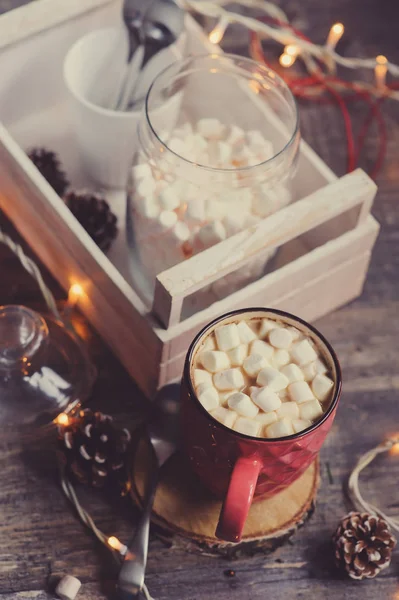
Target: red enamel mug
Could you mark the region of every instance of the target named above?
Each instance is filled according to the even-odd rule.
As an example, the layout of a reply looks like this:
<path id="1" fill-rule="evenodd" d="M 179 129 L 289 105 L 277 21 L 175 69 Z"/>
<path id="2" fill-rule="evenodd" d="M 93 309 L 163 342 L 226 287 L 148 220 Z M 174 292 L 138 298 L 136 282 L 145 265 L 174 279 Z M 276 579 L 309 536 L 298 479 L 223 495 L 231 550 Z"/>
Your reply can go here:
<path id="1" fill-rule="evenodd" d="M 293 483 L 314 461 L 332 425 L 340 396 L 342 376 L 339 362 L 333 349 L 321 333 L 300 318 L 279 310 L 263 308 L 252 308 L 239 310 L 223 315 L 210 323 L 195 337 L 188 351 L 185 362 L 182 383 L 182 434 L 183 450 L 189 459 L 191 467 L 206 487 L 224 501 L 216 533 L 217 538 L 233 542 L 239 542 L 252 501 L 274 495 Z M 333 397 L 329 407 L 320 420 L 300 433 L 281 438 L 269 439 L 248 436 L 228 428 L 214 419 L 200 403 L 196 396 L 191 378 L 194 357 L 203 340 L 219 325 L 244 319 L 268 318 L 294 326 L 313 340 L 327 365 L 335 382 Z"/>

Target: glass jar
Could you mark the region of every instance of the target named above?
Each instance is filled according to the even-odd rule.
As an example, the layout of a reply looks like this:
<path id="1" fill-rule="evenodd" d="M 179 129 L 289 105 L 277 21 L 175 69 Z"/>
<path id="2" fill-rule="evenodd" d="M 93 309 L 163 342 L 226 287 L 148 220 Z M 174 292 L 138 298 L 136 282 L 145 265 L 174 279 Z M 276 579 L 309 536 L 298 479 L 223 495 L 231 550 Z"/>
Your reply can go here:
<path id="1" fill-rule="evenodd" d="M 148 92 L 145 107 L 138 127 L 139 149 L 135 156 L 128 183 L 127 234 L 133 265 L 132 272 L 137 290 L 150 304 L 157 274 L 246 228 L 250 227 L 292 201 L 291 184 L 297 159 L 300 137 L 296 102 L 287 85 L 275 72 L 249 59 L 227 54 L 192 57 L 176 62 L 157 76 Z M 256 279 L 264 273 L 267 257 L 263 257 L 211 285 L 211 291 L 215 300 Z"/>

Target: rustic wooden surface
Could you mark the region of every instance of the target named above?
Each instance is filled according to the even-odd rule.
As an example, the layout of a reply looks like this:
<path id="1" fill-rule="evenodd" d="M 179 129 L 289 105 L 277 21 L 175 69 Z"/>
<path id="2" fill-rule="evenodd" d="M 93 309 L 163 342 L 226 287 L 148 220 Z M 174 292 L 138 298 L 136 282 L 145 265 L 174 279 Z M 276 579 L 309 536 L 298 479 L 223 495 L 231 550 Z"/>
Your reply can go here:
<path id="1" fill-rule="evenodd" d="M 155 538 L 151 542 L 148 567 L 148 586 L 156 600 L 228 600 L 258 600 L 266 598 L 289 600 L 304 598 L 319 599 L 398 600 L 398 551 L 390 568 L 374 581 L 357 583 L 345 579 L 333 568 L 330 537 L 338 521 L 348 508 L 343 492 L 345 478 L 359 455 L 399 429 L 399 380 L 398 367 L 399 345 L 399 208 L 397 204 L 399 177 L 399 111 L 396 103 L 387 103 L 384 109 L 389 135 L 387 160 L 377 182 L 381 186 L 373 211 L 382 226 L 363 295 L 355 302 L 316 323 L 334 345 L 341 360 L 344 373 L 344 392 L 336 422 L 321 454 L 322 486 L 314 516 L 290 543 L 268 557 L 241 558 L 234 562 L 191 554 L 172 548 Z M 0 600 L 46 600 L 53 597 L 51 590 L 56 579 L 67 572 L 84 581 L 80 597 L 89 600 L 109 598 L 112 593 L 115 571 L 108 554 L 79 523 L 69 508 L 58 486 L 51 438 L 37 435 L 29 446 L 18 438 L 18 430 L 3 425 L 0 440 Z M 332 22 L 343 21 L 347 29 L 340 49 L 347 54 L 363 56 L 385 54 L 394 62 L 399 63 L 399 47 L 397 43 L 398 3 L 375 0 L 308 0 L 304 2 L 279 0 L 294 22 L 316 41 L 322 42 Z M 100 409 L 110 411 L 126 422 L 145 412 L 145 404 L 124 370 L 83 320 L 79 319 L 80 330 L 88 341 L 100 373 L 91 402 Z M 305 139 L 339 175 L 344 172 L 343 127 L 335 108 L 303 105 L 302 110 L 302 128 Z M 35 286 L 10 253 L 0 247 L 0 304 L 19 303 L 41 309 L 43 305 Z M 371 500 L 398 512 L 399 455 L 376 460 L 364 476 L 364 490 Z M 96 494 L 82 491 L 82 498 L 103 530 L 127 540 L 138 516 L 128 502 L 109 501 Z M 373 159 L 376 139 L 374 131 L 368 139 L 362 164 L 367 170 Z M 0 0 L 0 13 L 23 4 L 26 0 Z M 63 300 L 64 294 L 48 275 L 57 298 Z M 16 235 L 3 217 L 0 224 Z M 225 576 L 228 569 L 235 570 L 235 577 Z M 233 37 L 229 35 L 229 43 L 237 46 Z"/>

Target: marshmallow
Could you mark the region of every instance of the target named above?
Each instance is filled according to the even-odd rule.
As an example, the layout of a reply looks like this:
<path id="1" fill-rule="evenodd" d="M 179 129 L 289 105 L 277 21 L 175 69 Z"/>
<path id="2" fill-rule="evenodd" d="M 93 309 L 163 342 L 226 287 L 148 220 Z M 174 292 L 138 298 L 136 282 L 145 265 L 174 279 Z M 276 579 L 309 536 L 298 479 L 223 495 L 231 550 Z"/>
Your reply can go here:
<path id="1" fill-rule="evenodd" d="M 264 426 L 265 426 L 269 425 L 277 421 L 277 416 L 276 412 L 271 412 L 267 413 L 263 412 L 259 412 L 257 416 L 256 415 L 255 420 L 262 424 Z"/>
<path id="2" fill-rule="evenodd" d="M 293 343 L 294 342 L 298 340 L 302 337 L 302 334 L 296 327 L 290 326 L 286 329 L 291 333 L 292 339 Z"/>
<path id="3" fill-rule="evenodd" d="M 140 199 L 135 206 L 138 212 L 144 217 L 148 219 L 156 219 L 160 212 L 160 207 L 157 201 L 153 196 L 147 196 L 147 197 Z"/>
<path id="4" fill-rule="evenodd" d="M 211 373 L 202 369 L 194 369 L 193 374 L 193 379 L 195 388 L 201 384 L 205 384 L 209 386 L 207 387 L 213 386 L 212 377 Z"/>
<path id="5" fill-rule="evenodd" d="M 230 362 L 232 366 L 241 366 L 243 363 L 248 354 L 248 346 L 245 344 L 240 344 L 240 345 L 227 352 Z"/>
<path id="6" fill-rule="evenodd" d="M 218 243 L 226 238 L 226 231 L 224 226 L 220 221 L 216 220 L 207 224 L 200 228 L 198 234 L 198 238 L 201 244 L 206 248 L 210 247 Z"/>
<path id="7" fill-rule="evenodd" d="M 218 406 L 215 410 L 211 412 L 212 417 L 227 427 L 232 428 L 237 418 L 237 414 L 233 411 L 228 409 L 221 406 Z"/>
<path id="8" fill-rule="evenodd" d="M 176 137 L 174 137 L 169 140 L 168 145 L 171 150 L 176 154 L 182 157 L 187 157 L 189 149 L 188 150 L 188 145 L 185 140 L 184 142 L 183 140 Z"/>
<path id="9" fill-rule="evenodd" d="M 231 395 L 235 393 L 235 390 L 228 390 L 230 391 L 223 392 L 219 392 L 219 396 L 220 404 L 225 407 L 226 405 L 227 407 L 228 399 Z"/>
<path id="10" fill-rule="evenodd" d="M 58 597 L 62 600 L 74 600 L 76 597 L 82 585 L 79 579 L 69 575 L 65 575 L 58 583 L 55 592 Z"/>
<path id="11" fill-rule="evenodd" d="M 180 206 L 180 199 L 178 193 L 176 189 L 176 184 L 172 184 L 162 190 L 161 191 L 158 196 L 159 202 L 161 206 L 164 210 L 172 211 Z"/>
<path id="12" fill-rule="evenodd" d="M 151 178 L 152 177 L 152 173 L 151 168 L 147 163 L 140 163 L 142 164 L 138 164 L 132 168 L 132 172 L 134 179 L 145 178 Z"/>
<path id="13" fill-rule="evenodd" d="M 240 369 L 236 368 L 231 369 L 223 370 L 215 374 L 213 379 L 215 387 L 219 390 L 225 390 L 238 389 L 242 388 L 245 384 L 244 378 Z"/>
<path id="14" fill-rule="evenodd" d="M 307 382 L 303 381 L 296 381 L 298 382 L 291 383 L 288 387 L 288 389 L 291 399 L 299 404 L 312 400 L 314 397 L 313 393 Z"/>
<path id="15" fill-rule="evenodd" d="M 259 393 L 255 394 L 253 398 L 253 402 L 266 413 L 278 410 L 282 404 L 280 399 L 278 395 L 267 387 L 260 389 Z"/>
<path id="16" fill-rule="evenodd" d="M 315 396 L 318 400 L 323 401 L 329 396 L 332 389 L 335 383 L 329 378 L 323 374 L 317 374 L 313 380 L 311 386 L 313 392 Z"/>
<path id="17" fill-rule="evenodd" d="M 305 379 L 303 371 L 295 364 L 291 363 L 291 364 L 286 365 L 281 368 L 281 372 L 287 377 L 290 383 L 293 383 L 297 381 L 302 381 Z"/>
<path id="18" fill-rule="evenodd" d="M 224 166 L 230 166 L 231 157 L 232 151 L 232 147 L 227 143 L 223 141 L 211 141 L 208 147 L 209 156 L 209 160 L 212 165 L 223 167 Z"/>
<path id="19" fill-rule="evenodd" d="M 293 434 L 294 430 L 291 422 L 288 418 L 284 418 L 270 425 L 266 427 L 266 436 L 269 438 L 276 438 L 288 436 Z"/>
<path id="20" fill-rule="evenodd" d="M 161 228 L 161 229 L 166 230 L 171 229 L 176 223 L 178 219 L 178 218 L 175 212 L 171 211 L 162 211 L 159 216 L 158 219 L 158 223 Z"/>
<path id="21" fill-rule="evenodd" d="M 237 324 L 233 323 L 225 325 L 215 328 L 215 334 L 217 343 L 219 350 L 227 351 L 235 348 L 240 345 L 240 338 Z"/>
<path id="22" fill-rule="evenodd" d="M 289 352 L 285 349 L 276 349 L 273 355 L 272 363 L 274 367 L 278 369 L 284 366 L 290 362 L 290 356 Z"/>
<path id="23" fill-rule="evenodd" d="M 199 357 L 204 368 L 210 372 L 215 373 L 226 369 L 230 366 L 230 362 L 228 357 L 226 353 L 219 351 L 208 350 L 201 352 L 200 357 Z"/>
<path id="24" fill-rule="evenodd" d="M 262 340 L 254 340 L 250 347 L 250 354 L 257 354 L 265 357 L 268 362 L 272 360 L 274 354 L 274 350 L 272 346 L 266 342 Z"/>
<path id="25" fill-rule="evenodd" d="M 174 227 L 173 230 L 173 235 L 176 241 L 180 243 L 183 243 L 189 240 L 191 234 L 189 229 L 187 225 L 182 221 L 178 221 Z"/>
<path id="26" fill-rule="evenodd" d="M 286 402 L 281 404 L 281 405 L 276 411 L 278 419 L 286 418 L 293 419 L 299 419 L 299 408 L 297 402 Z"/>
<path id="27" fill-rule="evenodd" d="M 136 192 L 138 196 L 145 197 L 153 195 L 156 189 L 156 184 L 153 178 L 151 176 L 150 178 L 146 178 L 141 180 L 136 187 Z"/>
<path id="28" fill-rule="evenodd" d="M 305 381 L 309 382 L 313 380 L 317 373 L 316 366 L 316 361 L 315 361 L 303 366 L 302 365 L 302 370 L 304 377 Z"/>
<path id="29" fill-rule="evenodd" d="M 274 329 L 270 331 L 269 336 L 269 340 L 270 344 L 276 348 L 281 349 L 285 349 L 289 348 L 292 342 L 292 336 L 291 332 L 284 328 L 280 327 Z"/>
<path id="30" fill-rule="evenodd" d="M 258 335 L 261 339 L 265 338 L 271 330 L 272 330 L 279 326 L 276 322 L 270 319 L 264 318 L 266 319 L 262 319 Z"/>
<path id="31" fill-rule="evenodd" d="M 251 146 L 261 146 L 259 147 L 265 146 L 267 142 L 263 136 L 259 131 L 256 130 L 246 131 L 246 137 L 248 141 Z"/>
<path id="32" fill-rule="evenodd" d="M 208 412 L 214 410 L 219 404 L 219 395 L 217 391 L 214 387 L 209 387 L 205 384 L 201 384 L 198 386 L 199 392 L 197 390 L 197 396 L 199 401 L 202 405 Z M 200 386 L 205 386 L 205 389 Z"/>
<path id="33" fill-rule="evenodd" d="M 251 377 L 256 377 L 260 371 L 268 365 L 268 363 L 265 357 L 259 354 L 250 354 L 243 362 L 243 368 L 247 375 Z"/>
<path id="34" fill-rule="evenodd" d="M 223 221 L 226 231 L 228 237 L 240 232 L 245 228 L 243 225 L 243 219 L 246 220 L 246 216 L 240 213 L 236 214 L 228 214 L 224 217 Z"/>
<path id="35" fill-rule="evenodd" d="M 266 193 L 262 190 L 259 190 L 254 196 L 252 205 L 252 209 L 254 214 L 261 218 L 265 218 L 273 214 L 276 210 L 276 200 L 270 191 Z"/>
<path id="36" fill-rule="evenodd" d="M 207 140 L 205 140 L 203 136 L 198 133 L 196 133 L 191 136 L 187 138 L 186 137 L 186 141 L 191 160 L 195 160 L 195 161 L 199 160 L 202 156 L 208 149 L 208 144 Z"/>
<path id="37" fill-rule="evenodd" d="M 317 353 L 307 339 L 305 339 L 294 344 L 291 348 L 291 355 L 294 361 L 301 366 L 308 364 L 314 361 L 318 358 Z"/>
<path id="38" fill-rule="evenodd" d="M 185 214 L 185 218 L 189 221 L 200 222 L 204 221 L 206 219 L 205 206 L 205 202 L 204 198 L 198 197 L 196 198 L 191 198 L 187 200 L 186 210 Z"/>
<path id="39" fill-rule="evenodd" d="M 260 386 L 268 386 L 270 390 L 277 392 L 286 388 L 289 383 L 288 378 L 282 373 L 272 367 L 268 366 L 261 370 L 258 375 L 257 380 L 257 384 Z"/>
<path id="40" fill-rule="evenodd" d="M 223 136 L 225 131 L 225 127 L 218 119 L 214 118 L 201 118 L 197 123 L 197 129 L 198 133 L 208 139 L 219 139 Z"/>
<path id="41" fill-rule="evenodd" d="M 205 350 L 216 350 L 216 342 L 213 336 L 209 336 L 203 341 L 202 345 L 202 349 Z"/>
<path id="42" fill-rule="evenodd" d="M 314 399 L 307 402 L 302 403 L 299 407 L 300 414 L 300 418 L 313 421 L 319 417 L 323 415 L 323 410 L 318 400 Z"/>
<path id="43" fill-rule="evenodd" d="M 229 207 L 227 202 L 214 197 L 208 199 L 206 203 L 205 215 L 207 220 L 211 222 L 216 221 L 224 221 L 225 217 L 228 215 Z M 223 223 L 222 224 L 224 229 L 227 238 L 227 231 Z"/>
<path id="44" fill-rule="evenodd" d="M 317 373 L 319 374 L 323 374 L 327 373 L 328 370 L 326 365 L 325 364 L 322 360 L 318 358 L 315 362 L 315 368 Z"/>
<path id="45" fill-rule="evenodd" d="M 237 326 L 240 339 L 241 343 L 248 344 L 253 341 L 257 338 L 256 334 L 251 327 L 247 324 L 245 320 L 239 322 Z"/>
<path id="46" fill-rule="evenodd" d="M 306 419 L 295 419 L 291 421 L 293 422 L 292 423 L 295 433 L 298 433 L 311 426 L 312 422 L 310 420 Z"/>
<path id="47" fill-rule="evenodd" d="M 250 436 L 255 437 L 259 437 L 259 435 L 261 424 L 254 420 L 243 417 L 238 417 L 233 427 L 234 430 L 240 433 Z"/>
<path id="48" fill-rule="evenodd" d="M 226 142 L 232 146 L 238 145 L 239 143 L 243 143 L 245 140 L 245 134 L 243 130 L 239 127 L 233 124 L 230 128 L 228 136 Z"/>
<path id="49" fill-rule="evenodd" d="M 240 415 L 246 417 L 251 418 L 255 417 L 258 413 L 259 409 L 252 401 L 249 396 L 245 394 L 240 392 L 236 392 L 230 396 L 228 400 L 228 404 L 229 408 L 236 411 Z"/>

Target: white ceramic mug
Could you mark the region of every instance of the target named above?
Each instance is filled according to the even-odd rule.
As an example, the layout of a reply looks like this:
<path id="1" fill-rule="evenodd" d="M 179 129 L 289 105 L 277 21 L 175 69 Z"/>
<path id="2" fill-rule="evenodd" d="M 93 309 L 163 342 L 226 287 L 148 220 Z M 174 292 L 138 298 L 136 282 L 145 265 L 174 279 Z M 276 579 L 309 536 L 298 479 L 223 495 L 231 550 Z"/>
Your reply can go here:
<path id="1" fill-rule="evenodd" d="M 122 28 L 105 28 L 90 32 L 76 42 L 67 53 L 64 63 L 64 79 L 70 98 L 72 122 L 84 168 L 90 178 L 107 188 L 125 188 L 129 168 L 138 143 L 137 136 L 137 126 L 142 110 L 126 112 L 116 111 L 109 107 L 115 106 L 116 94 L 121 85 L 126 66 L 128 43 L 126 33 Z M 148 64 L 141 79 L 137 97 L 144 97 L 154 78 L 165 68 L 184 55 L 186 43 L 185 31 L 173 45 L 157 54 Z"/>

